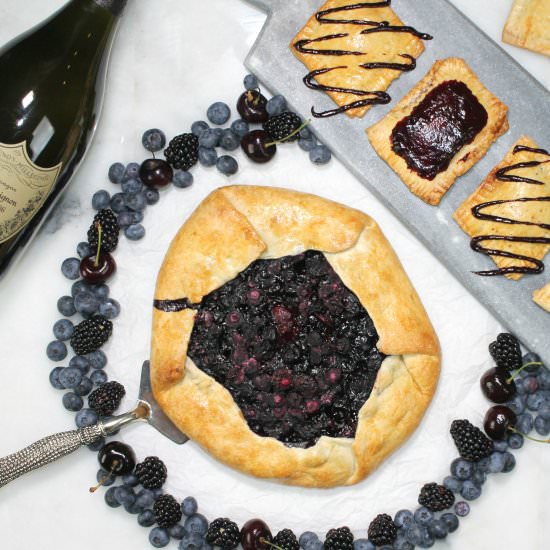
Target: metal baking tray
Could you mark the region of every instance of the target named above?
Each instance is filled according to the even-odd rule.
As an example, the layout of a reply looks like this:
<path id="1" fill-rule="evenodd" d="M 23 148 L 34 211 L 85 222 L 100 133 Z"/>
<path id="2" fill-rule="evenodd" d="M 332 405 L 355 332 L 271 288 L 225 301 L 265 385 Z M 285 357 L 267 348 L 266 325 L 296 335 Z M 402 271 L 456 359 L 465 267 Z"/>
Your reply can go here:
<path id="1" fill-rule="evenodd" d="M 535 139 L 541 147 L 550 148 L 550 126 L 547 115 L 550 111 L 550 93 L 535 79 L 447 0 L 394 0 L 391 6 L 405 23 L 433 35 L 435 39 L 425 43 L 426 50 L 418 59 L 416 71 L 402 74 L 390 87 L 391 104 L 374 106 L 362 119 L 350 119 L 345 115 L 324 119 L 315 119 L 315 132 L 356 177 L 388 207 L 436 256 L 449 270 L 507 329 L 516 334 L 527 348 L 536 351 L 546 364 L 550 365 L 550 315 L 532 302 L 532 291 L 541 287 L 549 280 L 548 271 L 538 275 L 526 275 L 519 282 L 500 277 L 483 277 L 471 273 L 478 270 L 495 268 L 492 259 L 471 250 L 468 237 L 452 218 L 453 212 L 476 188 L 522 133 Z M 464 58 L 487 88 L 509 106 L 510 130 L 495 142 L 486 155 L 466 174 L 457 180 L 437 207 L 427 205 L 411 193 L 389 166 L 380 159 L 368 141 L 365 129 L 381 119 L 427 72 L 436 60 L 452 56 Z M 245 62 L 246 67 L 256 74 L 271 92 L 283 94 L 296 111 L 308 117 L 312 104 L 319 110 L 332 108 L 336 105 L 325 94 L 307 89 L 301 80 L 308 70 L 294 57 L 288 47 L 290 41 L 311 15 L 323 4 L 323 0 L 247 0 L 268 13 L 266 22 Z"/>

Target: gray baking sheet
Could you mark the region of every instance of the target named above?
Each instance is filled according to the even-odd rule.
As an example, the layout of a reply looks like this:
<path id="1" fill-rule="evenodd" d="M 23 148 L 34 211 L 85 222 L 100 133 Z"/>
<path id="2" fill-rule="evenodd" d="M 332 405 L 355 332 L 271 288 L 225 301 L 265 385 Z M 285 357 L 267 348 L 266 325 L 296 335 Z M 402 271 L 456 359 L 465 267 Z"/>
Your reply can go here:
<path id="1" fill-rule="evenodd" d="M 402 75 L 389 87 L 392 103 L 373 107 L 362 119 L 349 119 L 346 115 L 314 120 L 316 134 L 363 184 L 379 198 L 435 255 L 473 295 L 493 313 L 507 329 L 516 334 L 527 348 L 534 350 L 550 365 L 550 315 L 532 302 L 532 292 L 550 280 L 549 268 L 541 274 L 524 276 L 519 282 L 500 277 L 484 277 L 476 275 L 471 271 L 495 268 L 492 259 L 471 250 L 468 237 L 452 219 L 453 212 L 476 188 L 522 134 L 527 134 L 545 148 L 550 147 L 550 93 L 502 49 L 451 4 L 445 0 L 393 0 L 392 7 L 404 22 L 434 36 L 433 40 L 425 43 L 427 50 L 418 58 L 416 70 Z M 487 88 L 509 106 L 510 130 L 493 144 L 488 153 L 466 174 L 459 179 L 445 196 L 438 207 L 429 206 L 413 195 L 388 165 L 379 158 L 368 141 L 365 129 L 381 119 L 427 72 L 436 60 L 452 56 L 464 58 Z M 319 110 L 334 108 L 335 104 L 323 93 L 307 89 L 301 80 L 308 70 L 293 56 L 288 47 L 290 41 L 311 15 L 324 3 L 320 0 L 247 0 L 268 12 L 267 21 L 244 64 L 274 93 L 283 94 L 295 110 L 308 117 L 312 104 Z"/>

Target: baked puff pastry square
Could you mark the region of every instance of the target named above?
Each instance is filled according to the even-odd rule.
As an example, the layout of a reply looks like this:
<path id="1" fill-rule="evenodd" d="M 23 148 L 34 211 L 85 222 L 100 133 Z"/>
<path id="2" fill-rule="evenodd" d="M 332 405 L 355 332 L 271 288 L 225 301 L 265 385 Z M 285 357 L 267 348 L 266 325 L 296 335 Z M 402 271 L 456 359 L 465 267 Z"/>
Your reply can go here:
<path id="1" fill-rule="evenodd" d="M 380 157 L 387 162 L 414 194 L 431 205 L 437 205 L 458 177 L 468 171 L 487 151 L 493 142 L 508 129 L 507 107 L 485 87 L 461 58 L 448 58 L 436 62 L 427 74 L 385 117 L 367 130 L 369 140 Z"/>
<path id="2" fill-rule="evenodd" d="M 151 361 L 151 381 L 156 400 L 176 425 L 221 462 L 254 476 L 307 487 L 330 487 L 356 483 L 369 474 L 415 430 L 430 402 L 438 379 L 440 357 L 438 341 L 424 309 L 398 259 L 375 222 L 363 213 L 313 195 L 269 187 L 235 186 L 218 189 L 208 196 L 177 232 L 160 270 L 155 293 Z M 292 354 L 297 329 L 292 318 L 314 306 L 313 322 L 326 327 L 327 335 L 347 324 L 332 325 L 326 308 L 347 315 L 364 308 L 371 319 L 354 339 L 356 345 L 377 334 L 376 350 L 362 352 L 353 365 L 332 368 L 331 357 L 323 355 L 333 341 L 321 342 L 320 332 L 308 331 L 308 360 L 312 366 L 305 374 Z M 307 432 L 314 428 L 319 436 L 304 446 L 289 444 L 285 438 L 260 433 L 264 424 L 274 430 L 274 417 L 286 419 L 277 434 L 284 433 L 293 417 L 301 419 L 299 426 Z M 347 400 L 356 400 L 357 392 L 373 373 L 371 393 L 352 416 L 356 429 L 336 437 L 327 435 L 346 415 Z M 276 363 L 273 375 L 263 375 L 274 360 L 262 354 L 265 339 L 287 355 L 281 364 Z M 352 394 L 345 397 L 344 375 L 351 369 L 356 373 Z M 280 298 L 289 286 L 296 289 L 297 310 Z M 211 341 L 224 343 L 220 356 L 199 351 Z M 259 287 L 243 276 L 256 268 L 263 283 Z M 313 294 L 307 276 L 310 272 L 324 281 Z M 288 279 L 282 263 L 303 269 L 295 278 Z M 230 308 L 219 320 L 215 309 L 208 309 L 207 304 Z M 348 306 L 332 299 L 346 288 Z M 337 339 L 338 353 L 345 353 L 351 342 Z M 379 360 L 376 371 L 368 371 L 372 352 Z M 323 413 L 323 407 L 337 407 L 336 415 Z M 242 394 L 254 405 L 239 405 Z M 270 319 L 267 325 L 259 312 L 266 310 Z M 254 314 L 253 326 L 241 319 Z M 247 302 L 246 311 L 235 303 Z M 324 392 L 320 400 L 315 397 L 317 391 Z M 241 347 L 248 340 L 252 347 Z M 234 281 L 249 281 L 239 286 Z"/>
<path id="3" fill-rule="evenodd" d="M 511 279 L 518 280 L 526 273 L 543 271 L 542 260 L 550 248 L 550 154 L 539 147 L 535 141 L 523 135 L 511 148 L 503 160 L 492 170 L 481 184 L 459 207 L 454 214 L 454 218 L 463 230 L 473 239 L 472 244 L 480 252 L 494 251 L 489 254 L 499 269 L 496 273 L 491 270 L 486 274 L 502 274 Z M 494 239 L 486 238 L 494 235 Z"/>
<path id="4" fill-rule="evenodd" d="M 387 103 L 391 98 L 384 92 L 402 72 L 415 69 L 415 60 L 424 50 L 422 39 L 432 38 L 404 24 L 389 6 L 389 1 L 354 2 L 350 0 L 327 0 L 293 39 L 289 47 L 293 53 L 307 68 L 310 72 L 304 79 L 305 84 L 314 89 L 324 90 L 339 107 L 334 110 L 323 112 L 320 116 L 328 116 L 344 110 L 349 117 L 362 117 L 374 103 Z"/>
<path id="5" fill-rule="evenodd" d="M 534 291 L 533 295 L 533 299 L 535 303 L 545 310 L 550 313 L 550 282 L 543 287 Z"/>
<path id="6" fill-rule="evenodd" d="M 502 38 L 504 42 L 550 56 L 550 2 L 547 0 L 515 0 L 504 28 Z"/>

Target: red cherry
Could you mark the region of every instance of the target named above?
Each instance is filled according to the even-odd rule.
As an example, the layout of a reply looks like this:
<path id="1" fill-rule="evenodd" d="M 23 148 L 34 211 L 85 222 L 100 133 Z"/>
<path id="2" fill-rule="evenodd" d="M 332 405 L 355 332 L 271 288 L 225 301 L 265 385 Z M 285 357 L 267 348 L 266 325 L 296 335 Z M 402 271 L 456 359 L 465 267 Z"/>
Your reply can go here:
<path id="1" fill-rule="evenodd" d="M 265 163 L 271 160 L 274 156 L 277 149 L 275 144 L 268 145 L 272 140 L 264 130 L 254 130 L 246 134 L 245 134 L 241 140 L 241 148 L 250 159 L 258 163 Z"/>
<path id="2" fill-rule="evenodd" d="M 269 117 L 266 107 L 267 103 L 267 99 L 258 90 L 248 90 L 239 97 L 237 104 L 237 110 L 243 120 L 253 123 L 261 123 L 267 121 Z"/>
<path id="3" fill-rule="evenodd" d="M 156 188 L 161 188 L 170 184 L 173 178 L 173 171 L 171 166 L 163 159 L 150 158 L 145 160 L 141 165 L 139 171 L 139 176 L 141 180 L 146 186 Z"/>
<path id="4" fill-rule="evenodd" d="M 112 276 L 116 270 L 116 263 L 112 255 L 106 252 L 100 252 L 97 264 L 96 263 L 96 255 L 94 254 L 84 257 L 80 263 L 80 273 L 83 279 L 95 284 L 104 282 Z"/>
<path id="5" fill-rule="evenodd" d="M 484 373 L 480 381 L 482 391 L 487 398 L 496 403 L 504 403 L 512 398 L 517 392 L 516 386 L 514 381 L 510 379 L 510 373 L 505 369 L 501 367 L 493 367 Z"/>
<path id="6" fill-rule="evenodd" d="M 268 550 L 270 549 L 269 545 L 262 541 L 272 542 L 272 535 L 266 523 L 260 519 L 251 519 L 245 523 L 241 530 L 241 544 L 244 550 Z"/>
<path id="7" fill-rule="evenodd" d="M 488 410 L 485 416 L 484 423 L 484 427 L 485 431 L 490 438 L 496 440 L 503 440 L 508 434 L 508 428 L 515 425 L 517 418 L 516 414 L 508 407 L 500 405 L 495 405 Z"/>
<path id="8" fill-rule="evenodd" d="M 98 454 L 98 460 L 102 468 L 113 475 L 124 475 L 133 471 L 136 464 L 136 460 L 134 452 L 130 446 L 118 441 L 113 441 L 106 444 Z"/>

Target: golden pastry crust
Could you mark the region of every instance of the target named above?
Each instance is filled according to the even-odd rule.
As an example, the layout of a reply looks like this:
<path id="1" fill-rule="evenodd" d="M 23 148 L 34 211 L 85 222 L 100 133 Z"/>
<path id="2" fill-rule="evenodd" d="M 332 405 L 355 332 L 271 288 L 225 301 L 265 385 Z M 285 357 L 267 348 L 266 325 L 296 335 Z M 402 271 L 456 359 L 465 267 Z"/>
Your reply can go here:
<path id="1" fill-rule="evenodd" d="M 522 197 L 550 197 L 550 163 L 544 163 L 534 167 L 527 167 L 512 171 L 511 175 L 517 174 L 527 178 L 543 181 L 544 185 L 521 182 L 501 181 L 497 178 L 497 172 L 505 167 L 524 162 L 545 160 L 540 155 L 529 151 L 512 152 L 516 146 L 524 146 L 538 149 L 536 142 L 527 136 L 521 136 L 510 149 L 505 157 L 488 175 L 476 190 L 458 207 L 453 216 L 462 229 L 471 237 L 482 235 L 507 235 L 517 237 L 550 237 L 550 231 L 534 225 L 508 224 L 495 221 L 478 219 L 472 213 L 472 208 L 481 203 L 498 200 L 507 200 Z M 550 219 L 550 201 L 540 202 L 535 201 L 520 203 L 516 202 L 492 206 L 484 210 L 485 213 L 535 223 L 543 223 Z M 483 246 L 503 250 L 541 260 L 550 249 L 550 244 L 521 242 L 500 242 L 488 240 L 483 242 Z M 498 268 L 505 268 L 513 266 L 528 267 L 533 266 L 532 262 L 498 256 L 491 256 Z M 523 276 L 520 272 L 505 275 L 511 279 L 518 280 Z"/>
<path id="2" fill-rule="evenodd" d="M 374 221 L 363 213 L 316 196 L 270 187 L 234 186 L 216 190 L 202 203 L 177 234 L 160 269 L 155 298 L 160 299 L 188 299 L 196 303 L 207 293 L 233 278 L 255 259 L 295 254 L 311 249 L 322 251 L 342 280 L 357 296 L 370 314 L 379 335 L 378 350 L 389 356 L 383 361 L 370 397 L 360 410 L 355 439 L 321 437 L 315 445 L 307 449 L 288 447 L 274 438 L 259 436 L 252 432 L 228 390 L 198 368 L 186 354 L 193 326 L 195 310 L 185 309 L 175 314 L 154 309 L 151 366 L 151 379 L 155 398 L 178 427 L 222 462 L 252 475 L 294 485 L 314 487 L 328 487 L 357 483 L 373 470 L 412 433 L 430 403 L 439 375 L 439 345 L 431 324 L 417 295 L 391 247 Z M 226 214 L 223 220 L 208 217 L 222 211 Z M 222 226 L 231 237 L 224 238 L 219 232 Z M 184 280 L 199 277 L 203 283 Z"/>
<path id="3" fill-rule="evenodd" d="M 533 299 L 535 303 L 545 310 L 550 313 L 550 282 L 543 287 L 533 292 Z"/>
<path id="4" fill-rule="evenodd" d="M 497 138 L 508 130 L 507 107 L 484 87 L 475 74 L 461 58 L 448 58 L 436 62 L 422 80 L 381 120 L 367 130 L 369 140 L 380 157 L 391 166 L 412 193 L 431 205 L 438 205 L 443 196 L 453 184 L 456 178 L 468 171 L 479 159 L 483 157 L 491 145 Z M 488 119 L 486 125 L 476 136 L 472 142 L 463 146 L 454 157 L 447 169 L 439 173 L 431 180 L 425 179 L 407 167 L 406 161 L 392 150 L 391 139 L 392 132 L 397 123 L 411 114 L 412 110 L 419 104 L 430 91 L 449 79 L 464 82 L 488 113 Z"/>
<path id="5" fill-rule="evenodd" d="M 506 43 L 524 48 L 550 56 L 550 2 L 547 0 L 515 0 L 503 31 L 502 39 Z"/>
<path id="6" fill-rule="evenodd" d="M 368 27 L 358 25 L 338 23 L 319 23 L 314 13 L 304 26 L 293 39 L 289 46 L 294 55 L 311 71 L 333 67 L 344 67 L 318 76 L 316 80 L 323 85 L 342 88 L 375 91 L 384 91 L 402 74 L 399 70 L 382 68 L 366 69 L 359 67 L 360 64 L 371 62 L 402 63 L 408 61 L 399 55 L 406 54 L 416 59 L 424 50 L 424 45 L 421 39 L 411 34 L 398 32 L 384 32 L 368 34 L 360 34 Z M 375 21 L 387 21 L 392 25 L 400 25 L 404 24 L 390 7 L 366 8 L 334 13 L 327 16 L 333 19 L 347 19 Z M 364 55 L 353 55 L 331 56 L 302 53 L 293 46 L 300 40 L 309 40 L 332 34 L 346 35 L 326 41 L 309 44 L 307 48 L 328 49 L 359 52 L 364 52 Z M 336 91 L 326 91 L 332 100 L 340 107 L 365 97 Z M 320 7 L 320 11 L 349 5 L 355 3 L 350 0 L 329 0 Z M 349 117 L 361 117 L 372 107 L 369 105 L 345 111 Z"/>

